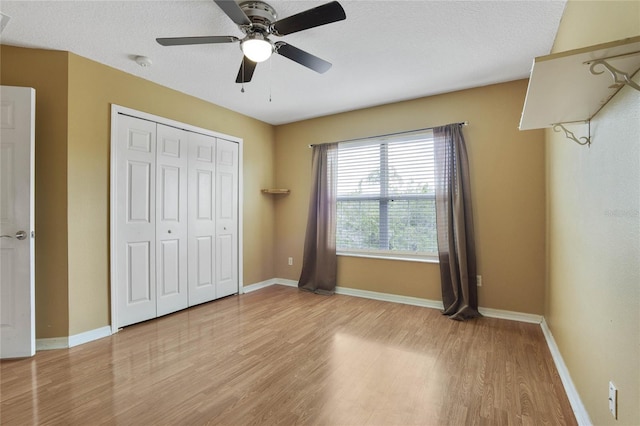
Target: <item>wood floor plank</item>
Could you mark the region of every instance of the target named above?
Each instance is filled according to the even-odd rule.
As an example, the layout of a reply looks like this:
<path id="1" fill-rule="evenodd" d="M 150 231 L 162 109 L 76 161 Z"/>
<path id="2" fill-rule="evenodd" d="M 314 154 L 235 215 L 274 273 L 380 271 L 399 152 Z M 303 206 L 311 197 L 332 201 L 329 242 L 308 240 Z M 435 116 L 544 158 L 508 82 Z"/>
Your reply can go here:
<path id="1" fill-rule="evenodd" d="M 4 425 L 50 424 L 80 425 L 97 424 L 226 424 L 230 425 L 273 424 L 473 425 L 530 424 L 576 425 L 575 420 L 539 325 L 487 318 L 464 322 L 452 321 L 431 309 L 338 295 L 326 297 L 281 286 L 272 286 L 246 295 L 234 296 L 127 328 L 110 337 L 65 350 L 40 351 L 32 359 L 4 360 L 0 363 L 0 423 Z"/>

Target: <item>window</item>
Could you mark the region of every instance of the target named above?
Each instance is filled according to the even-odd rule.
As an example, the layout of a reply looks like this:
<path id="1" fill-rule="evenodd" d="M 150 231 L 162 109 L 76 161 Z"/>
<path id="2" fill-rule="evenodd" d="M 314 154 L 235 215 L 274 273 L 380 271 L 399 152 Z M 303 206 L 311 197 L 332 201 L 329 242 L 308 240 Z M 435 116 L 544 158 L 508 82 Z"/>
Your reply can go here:
<path id="1" fill-rule="evenodd" d="M 433 132 L 425 132 L 399 135 L 362 141 L 341 143 L 338 147 L 337 186 L 337 249 L 340 254 L 345 254 L 405 258 L 435 259 L 437 255 L 437 244 L 435 210 L 434 163 Z"/>

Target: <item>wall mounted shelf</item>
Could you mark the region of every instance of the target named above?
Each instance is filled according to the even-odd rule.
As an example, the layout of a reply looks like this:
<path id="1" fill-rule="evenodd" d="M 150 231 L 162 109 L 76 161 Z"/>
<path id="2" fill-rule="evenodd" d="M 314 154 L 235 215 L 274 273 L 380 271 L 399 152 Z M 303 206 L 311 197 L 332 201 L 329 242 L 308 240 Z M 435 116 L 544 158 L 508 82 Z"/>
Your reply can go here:
<path id="1" fill-rule="evenodd" d="M 626 84 L 637 89 L 637 84 L 630 80 L 640 68 L 640 36 L 630 38 L 580 49 L 563 52 L 535 58 L 532 70 L 519 129 L 526 130 L 554 127 L 561 123 L 589 122 L 608 101 Z"/>
<path id="2" fill-rule="evenodd" d="M 262 189 L 261 192 L 267 194 L 289 194 L 291 190 L 287 189 Z"/>

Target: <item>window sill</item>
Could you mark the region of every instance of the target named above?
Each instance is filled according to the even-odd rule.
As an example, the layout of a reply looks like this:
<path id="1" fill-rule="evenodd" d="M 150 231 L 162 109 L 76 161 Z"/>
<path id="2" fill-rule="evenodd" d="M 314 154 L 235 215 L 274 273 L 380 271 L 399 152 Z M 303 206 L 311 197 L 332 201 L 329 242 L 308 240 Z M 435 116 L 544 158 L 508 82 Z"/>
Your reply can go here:
<path id="1" fill-rule="evenodd" d="M 390 255 L 381 255 L 360 253 L 338 252 L 337 253 L 338 256 L 351 257 L 365 258 L 387 260 L 405 261 L 423 263 L 431 263 L 438 264 L 439 262 L 438 257 L 416 257 L 397 255 L 398 256 Z"/>

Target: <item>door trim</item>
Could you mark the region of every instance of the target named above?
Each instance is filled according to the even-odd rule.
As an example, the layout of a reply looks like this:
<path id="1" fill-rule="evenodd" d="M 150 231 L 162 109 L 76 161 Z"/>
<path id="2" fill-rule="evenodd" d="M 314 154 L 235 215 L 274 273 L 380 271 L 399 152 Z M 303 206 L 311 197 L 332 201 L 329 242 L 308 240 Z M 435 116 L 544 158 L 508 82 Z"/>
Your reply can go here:
<path id="1" fill-rule="evenodd" d="M 118 115 L 125 115 L 173 127 L 191 132 L 197 133 L 238 143 L 238 254 L 238 294 L 242 294 L 243 282 L 243 139 L 180 122 L 167 118 L 129 108 L 115 104 L 111 104 L 111 126 L 110 149 L 110 272 L 111 316 L 110 321 L 111 333 L 115 333 L 119 330 L 117 326 L 118 322 L 117 303 L 118 299 L 117 286 L 114 281 L 117 276 L 116 266 L 115 241 L 115 231 L 117 224 L 115 211 L 116 205 L 116 177 L 115 168 L 117 164 L 116 151 L 118 130 Z"/>

